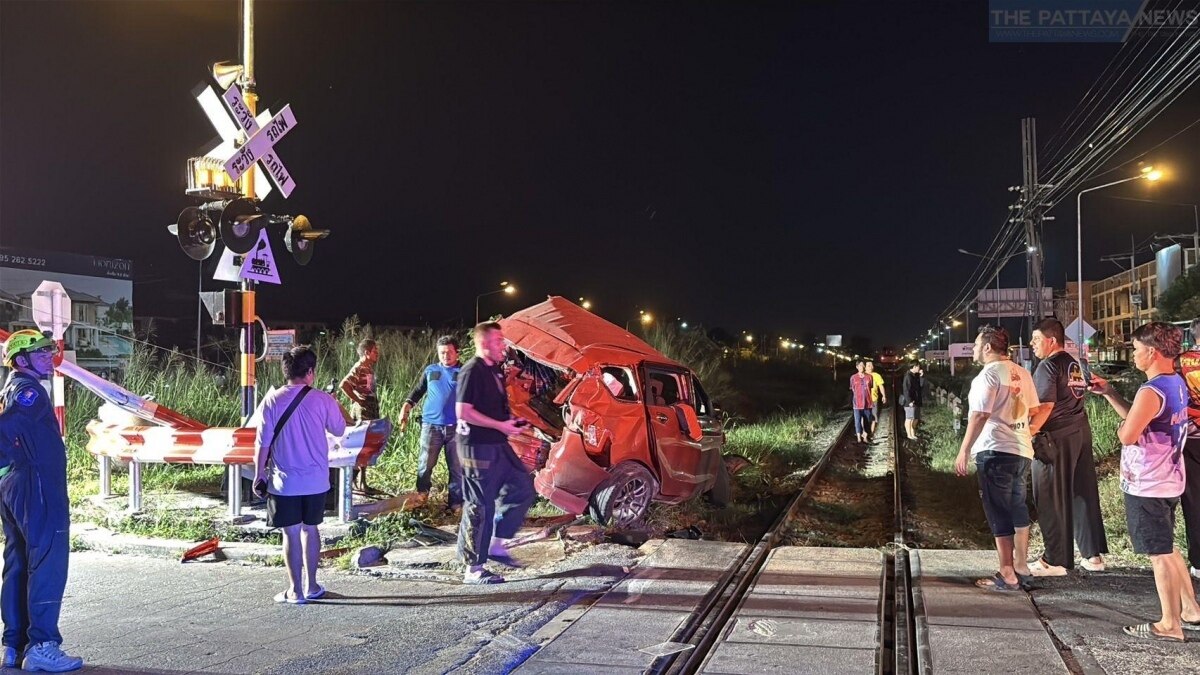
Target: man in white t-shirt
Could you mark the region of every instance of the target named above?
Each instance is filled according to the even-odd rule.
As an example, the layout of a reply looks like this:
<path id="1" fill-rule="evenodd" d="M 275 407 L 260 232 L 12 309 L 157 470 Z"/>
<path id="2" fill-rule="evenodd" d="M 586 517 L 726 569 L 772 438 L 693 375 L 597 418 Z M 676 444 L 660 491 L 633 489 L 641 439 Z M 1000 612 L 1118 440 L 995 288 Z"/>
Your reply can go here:
<path id="1" fill-rule="evenodd" d="M 312 388 L 317 360 L 315 353 L 308 346 L 298 346 L 282 356 L 282 369 L 288 384 L 268 393 L 261 402 L 258 414 L 260 420 L 255 443 L 255 470 L 254 493 L 267 497 L 267 525 L 282 529 L 284 558 L 290 581 L 289 587 L 275 596 L 276 603 L 301 604 L 324 596 L 325 590 L 316 580 L 321 540 L 319 530 L 324 514 L 325 495 L 330 489 L 327 433 L 340 438 L 345 432 L 348 417 L 338 402 L 327 393 Z M 280 421 L 290 408 L 291 412 L 280 427 Z"/>
<path id="2" fill-rule="evenodd" d="M 968 475 L 968 457 L 975 458 L 985 513 L 995 540 L 999 559 L 999 570 L 992 578 L 977 580 L 976 586 L 1001 591 L 1019 590 L 1030 575 L 1027 560 L 1030 517 L 1026 503 L 1026 478 L 1030 470 L 1033 451 L 1029 426 L 1030 418 L 1040 406 L 1033 380 L 1029 372 L 1011 361 L 1008 355 L 1009 335 L 1004 329 L 985 326 L 978 333 L 973 352 L 974 360 L 983 365 L 983 370 L 973 379 L 968 398 L 969 416 L 966 430 L 955 465 L 959 477 Z"/>

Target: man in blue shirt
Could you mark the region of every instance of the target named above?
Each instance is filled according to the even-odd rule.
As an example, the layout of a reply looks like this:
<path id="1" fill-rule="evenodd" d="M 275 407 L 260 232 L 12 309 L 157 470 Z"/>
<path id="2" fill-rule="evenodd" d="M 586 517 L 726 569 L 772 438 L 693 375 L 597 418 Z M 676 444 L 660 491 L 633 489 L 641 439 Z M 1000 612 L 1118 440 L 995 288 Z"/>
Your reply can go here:
<path id="1" fill-rule="evenodd" d="M 406 429 L 411 411 L 420 399 L 424 396 L 416 485 L 421 502 L 426 501 L 432 482 L 432 474 L 440 452 L 445 449 L 448 477 L 449 507 L 454 511 L 462 508 L 462 473 L 456 447 L 455 429 L 456 421 L 455 408 L 458 376 L 460 369 L 458 344 L 454 337 L 447 335 L 439 338 L 436 346 L 438 362 L 426 367 L 406 399 L 400 415 L 399 430 L 403 433 Z"/>

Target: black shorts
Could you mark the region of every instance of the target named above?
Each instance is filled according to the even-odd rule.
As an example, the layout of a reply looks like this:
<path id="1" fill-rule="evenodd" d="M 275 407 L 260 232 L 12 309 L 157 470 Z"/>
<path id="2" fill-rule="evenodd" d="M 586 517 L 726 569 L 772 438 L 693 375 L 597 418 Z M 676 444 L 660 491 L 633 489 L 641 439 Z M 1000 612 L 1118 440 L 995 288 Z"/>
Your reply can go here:
<path id="1" fill-rule="evenodd" d="M 297 496 L 288 496 L 268 494 L 267 501 L 267 524 L 271 527 L 281 528 L 294 526 L 302 523 L 311 526 L 317 526 L 323 522 L 326 492 L 317 494 Z"/>
<path id="2" fill-rule="evenodd" d="M 1180 498 L 1143 497 L 1124 494 L 1124 500 L 1128 530 L 1135 553 L 1153 555 L 1171 554 L 1174 549 L 1175 510 Z"/>

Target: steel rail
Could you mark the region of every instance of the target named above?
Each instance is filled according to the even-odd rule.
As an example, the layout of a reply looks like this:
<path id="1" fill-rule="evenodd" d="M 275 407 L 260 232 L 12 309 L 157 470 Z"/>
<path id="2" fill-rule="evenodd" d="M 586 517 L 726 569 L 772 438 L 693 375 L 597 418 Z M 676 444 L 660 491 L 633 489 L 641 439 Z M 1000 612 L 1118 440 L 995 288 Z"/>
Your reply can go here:
<path id="1" fill-rule="evenodd" d="M 707 657 L 717 639 L 746 594 L 772 549 L 776 547 L 781 539 L 786 525 L 790 523 L 821 479 L 832 457 L 848 437 L 853 421 L 849 419 L 805 478 L 804 485 L 755 544 L 747 546 L 735 563 L 718 581 L 697 610 L 671 637 L 669 641 L 693 645 L 692 649 L 657 658 L 645 672 L 657 675 L 683 675 L 697 672 Z"/>

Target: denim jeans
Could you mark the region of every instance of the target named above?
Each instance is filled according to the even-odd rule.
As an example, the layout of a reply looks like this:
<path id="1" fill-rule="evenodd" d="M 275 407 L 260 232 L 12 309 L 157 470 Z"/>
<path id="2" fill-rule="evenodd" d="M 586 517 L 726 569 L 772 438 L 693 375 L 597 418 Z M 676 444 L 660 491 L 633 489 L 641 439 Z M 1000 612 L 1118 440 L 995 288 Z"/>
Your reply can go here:
<path id="1" fill-rule="evenodd" d="M 873 419 L 871 408 L 865 409 L 854 409 L 853 414 L 856 434 L 862 434 L 870 431 L 870 426 Z"/>
<path id="2" fill-rule="evenodd" d="M 1030 470 L 1031 460 L 1016 454 L 988 451 L 978 453 L 975 457 L 984 511 L 994 537 L 1014 536 L 1016 528 L 1029 527 L 1030 520 L 1026 499 L 1026 478 Z"/>
<path id="3" fill-rule="evenodd" d="M 440 453 L 445 449 L 446 462 L 448 471 L 449 506 L 453 507 L 463 504 L 462 479 L 462 470 L 456 447 L 457 443 L 454 425 L 437 425 L 422 423 L 416 482 L 416 490 L 421 493 L 428 493 L 432 484 L 432 474 Z"/>

